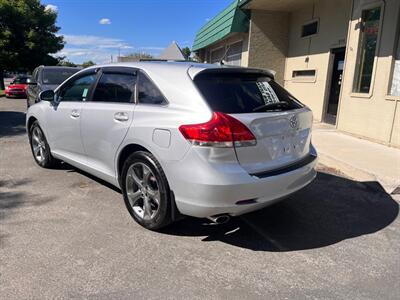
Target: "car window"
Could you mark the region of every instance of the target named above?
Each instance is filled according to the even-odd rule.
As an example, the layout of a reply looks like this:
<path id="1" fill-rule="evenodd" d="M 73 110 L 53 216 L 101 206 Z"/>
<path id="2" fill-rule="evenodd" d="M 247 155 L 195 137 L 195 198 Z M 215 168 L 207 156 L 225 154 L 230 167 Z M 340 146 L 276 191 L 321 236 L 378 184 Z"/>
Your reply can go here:
<path id="1" fill-rule="evenodd" d="M 92 101 L 107 102 L 115 102 L 128 103 L 133 101 L 133 98 L 136 80 L 136 76 L 132 74 L 122 74 L 104 73 L 101 77 L 97 85 L 93 96 Z"/>
<path id="2" fill-rule="evenodd" d="M 27 79 L 30 77 L 17 77 L 16 79 L 15 77 L 14 84 L 25 84 L 27 83 Z"/>
<path id="3" fill-rule="evenodd" d="M 59 101 L 85 101 L 88 96 L 91 85 L 93 84 L 96 78 L 96 74 L 91 74 L 79 78 L 67 84 L 67 86 L 63 88 L 62 89 L 59 94 Z"/>
<path id="4" fill-rule="evenodd" d="M 153 104 L 160 105 L 165 104 L 168 102 L 166 100 L 154 83 L 150 81 L 150 79 L 142 72 L 140 72 L 139 75 L 137 89 L 138 87 L 138 103 L 145 104 Z"/>
<path id="5" fill-rule="evenodd" d="M 212 74 L 208 73 L 200 74 L 194 78 L 194 82 L 211 108 L 215 111 L 226 113 L 241 113 L 264 112 L 268 109 L 258 109 L 262 106 L 280 102 L 287 102 L 285 109 L 295 109 L 303 106 L 297 99 L 272 79 L 261 74 L 253 74 L 233 73 L 228 73 Z"/>
<path id="6" fill-rule="evenodd" d="M 79 69 L 59 68 L 53 68 L 49 69 L 43 69 L 42 76 L 42 80 L 43 84 L 54 85 L 58 85 L 65 81 L 68 78 L 79 71 Z"/>

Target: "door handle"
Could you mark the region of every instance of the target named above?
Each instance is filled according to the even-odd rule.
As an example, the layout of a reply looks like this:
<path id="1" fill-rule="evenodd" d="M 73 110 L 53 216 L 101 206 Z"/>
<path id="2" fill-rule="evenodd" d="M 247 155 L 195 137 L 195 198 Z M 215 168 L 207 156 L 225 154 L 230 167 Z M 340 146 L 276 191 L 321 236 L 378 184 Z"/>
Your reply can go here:
<path id="1" fill-rule="evenodd" d="M 114 119 L 118 121 L 125 122 L 123 121 L 128 121 L 129 119 L 128 113 L 124 112 L 118 112 L 114 114 Z"/>
<path id="2" fill-rule="evenodd" d="M 79 118 L 80 116 L 80 114 L 78 110 L 74 109 L 71 111 L 71 117 L 75 118 Z"/>

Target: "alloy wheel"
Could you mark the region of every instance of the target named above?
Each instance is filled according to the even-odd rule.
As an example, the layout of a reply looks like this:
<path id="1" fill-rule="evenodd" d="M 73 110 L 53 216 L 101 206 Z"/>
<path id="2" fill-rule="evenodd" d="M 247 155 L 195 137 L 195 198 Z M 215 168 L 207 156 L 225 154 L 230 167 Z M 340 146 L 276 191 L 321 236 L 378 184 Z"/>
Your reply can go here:
<path id="1" fill-rule="evenodd" d="M 42 131 L 37 127 L 35 127 L 32 132 L 32 145 L 33 151 L 35 158 L 38 162 L 41 162 L 45 160 L 46 156 L 46 152 L 47 150 L 46 145 Z"/>
<path id="2" fill-rule="evenodd" d="M 144 220 L 150 220 L 154 218 L 160 207 L 160 195 L 158 182 L 156 177 L 150 168 L 145 164 L 140 162 L 136 162 L 129 167 L 126 177 L 126 189 L 129 202 L 135 214 L 140 218 Z"/>

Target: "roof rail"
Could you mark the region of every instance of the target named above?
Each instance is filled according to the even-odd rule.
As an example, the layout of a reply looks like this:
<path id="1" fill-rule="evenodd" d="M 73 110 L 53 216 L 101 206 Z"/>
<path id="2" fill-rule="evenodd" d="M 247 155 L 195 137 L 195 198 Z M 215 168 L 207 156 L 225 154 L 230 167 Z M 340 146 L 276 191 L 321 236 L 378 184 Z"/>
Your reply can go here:
<path id="1" fill-rule="evenodd" d="M 188 62 L 188 60 L 181 60 L 165 59 L 149 58 L 142 58 L 144 59 L 139 59 L 140 62 L 152 61 L 159 62 Z"/>

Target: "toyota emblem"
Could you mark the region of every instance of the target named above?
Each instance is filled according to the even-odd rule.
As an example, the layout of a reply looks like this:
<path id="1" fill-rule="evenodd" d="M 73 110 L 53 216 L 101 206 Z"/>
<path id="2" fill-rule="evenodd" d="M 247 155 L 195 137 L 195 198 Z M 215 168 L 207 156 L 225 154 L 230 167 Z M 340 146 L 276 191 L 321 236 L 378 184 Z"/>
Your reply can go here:
<path id="1" fill-rule="evenodd" d="M 292 116 L 289 121 L 290 127 L 294 129 L 297 129 L 298 125 L 298 120 L 296 116 Z"/>

